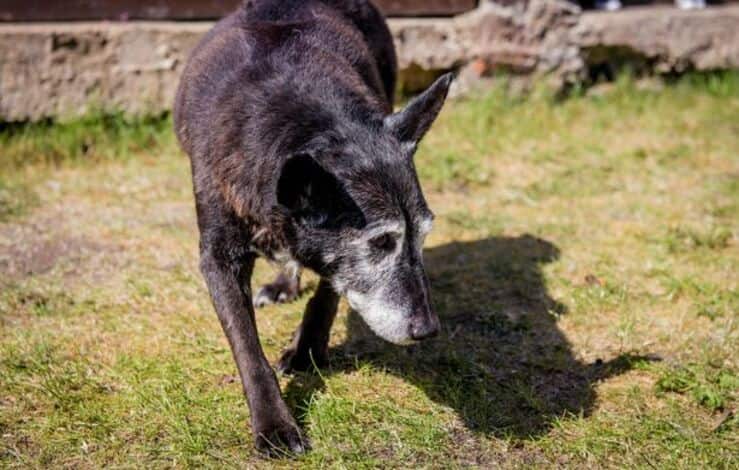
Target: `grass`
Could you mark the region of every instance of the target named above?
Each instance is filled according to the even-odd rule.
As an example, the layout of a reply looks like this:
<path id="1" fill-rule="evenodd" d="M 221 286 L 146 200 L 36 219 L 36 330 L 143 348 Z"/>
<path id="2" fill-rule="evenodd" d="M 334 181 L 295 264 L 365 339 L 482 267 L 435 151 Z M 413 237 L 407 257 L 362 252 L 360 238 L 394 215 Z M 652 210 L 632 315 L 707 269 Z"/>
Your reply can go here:
<path id="1" fill-rule="evenodd" d="M 285 397 L 312 441 L 314 451 L 297 460 L 264 461 L 253 452 L 247 412 L 228 349 L 197 268 L 197 240 L 187 159 L 176 148 L 169 117 L 134 120 L 119 116 L 95 116 L 65 123 L 5 127 L 0 138 L 0 467 L 414 467 L 585 467 L 734 468 L 739 460 L 739 368 L 738 359 L 739 265 L 739 75 L 690 76 L 667 86 L 647 87 L 628 79 L 561 99 L 537 90 L 527 97 L 509 95 L 502 86 L 482 96 L 449 103 L 416 157 L 420 176 L 438 220 L 425 254 L 435 304 L 444 324 L 441 337 L 406 349 L 381 343 L 343 304 L 331 341 L 331 366 L 319 373 L 280 378 Z M 257 314 L 262 343 L 271 361 L 287 343 L 317 280 L 308 277 L 306 292 L 293 304 L 268 307 Z M 266 282 L 274 273 L 266 263 L 258 263 L 254 283 Z"/>

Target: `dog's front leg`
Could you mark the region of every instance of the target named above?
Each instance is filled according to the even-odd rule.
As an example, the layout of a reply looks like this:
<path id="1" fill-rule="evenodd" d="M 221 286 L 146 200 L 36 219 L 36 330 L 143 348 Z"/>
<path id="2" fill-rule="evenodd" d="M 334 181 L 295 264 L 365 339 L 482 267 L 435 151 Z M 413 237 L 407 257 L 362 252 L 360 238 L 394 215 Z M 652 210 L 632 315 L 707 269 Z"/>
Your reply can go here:
<path id="1" fill-rule="evenodd" d="M 282 372 L 303 371 L 310 369 L 313 364 L 319 367 L 324 366 L 328 361 L 328 345 L 331 327 L 337 312 L 339 297 L 328 281 L 321 279 L 314 295 L 307 304 L 301 324 L 295 333 L 291 344 L 283 353 L 277 365 L 277 369 Z"/>
<path id="2" fill-rule="evenodd" d="M 281 396 L 280 389 L 275 374 L 263 353 L 258 337 L 249 284 L 254 263 L 253 257 L 237 262 L 220 258 L 217 254 L 223 250 L 205 249 L 201 254 L 201 270 L 206 280 L 219 319 L 230 344 L 250 410 L 252 427 L 255 435 L 255 443 L 258 450 L 271 455 L 278 455 L 287 451 L 298 453 L 304 452 L 308 446 Z"/>

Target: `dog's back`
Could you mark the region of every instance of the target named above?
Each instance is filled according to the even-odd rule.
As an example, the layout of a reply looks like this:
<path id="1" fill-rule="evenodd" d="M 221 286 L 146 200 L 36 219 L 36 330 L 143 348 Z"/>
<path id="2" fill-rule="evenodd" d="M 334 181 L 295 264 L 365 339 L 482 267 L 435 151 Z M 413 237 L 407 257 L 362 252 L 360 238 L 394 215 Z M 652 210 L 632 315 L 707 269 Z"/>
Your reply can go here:
<path id="1" fill-rule="evenodd" d="M 335 93 L 337 88 L 356 94 L 363 104 L 382 108 L 386 113 L 392 110 L 396 70 L 396 59 L 391 36 L 379 12 L 366 0 L 246 0 L 237 11 L 220 21 L 201 41 L 194 51 L 182 77 L 175 104 L 175 128 L 183 147 L 191 156 L 199 151 L 211 137 L 212 124 L 222 119 L 223 107 L 235 95 L 242 95 L 242 104 L 260 106 L 259 100 L 269 99 L 264 93 L 282 93 L 281 86 L 299 86 L 303 95 L 331 100 L 325 95 L 329 88 Z M 251 104 L 243 101 L 257 100 Z"/>

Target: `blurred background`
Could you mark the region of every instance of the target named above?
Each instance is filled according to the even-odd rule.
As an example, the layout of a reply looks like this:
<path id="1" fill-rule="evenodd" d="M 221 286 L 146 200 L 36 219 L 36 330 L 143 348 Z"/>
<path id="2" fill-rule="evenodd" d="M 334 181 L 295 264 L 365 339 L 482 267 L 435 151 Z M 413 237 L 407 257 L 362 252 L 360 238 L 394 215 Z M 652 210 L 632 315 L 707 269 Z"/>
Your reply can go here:
<path id="1" fill-rule="evenodd" d="M 671 76 L 688 71 L 712 71 L 739 68 L 739 3 L 729 1 L 707 5 L 701 0 L 621 2 L 617 0 L 579 3 L 562 0 L 493 1 L 487 0 L 377 0 L 377 4 L 389 18 L 399 55 L 402 89 L 408 92 L 417 91 L 446 70 L 457 70 L 461 73 L 454 94 L 463 94 L 483 83 L 492 75 L 505 73 L 523 82 L 542 75 L 557 89 L 590 84 L 598 80 L 612 80 L 625 67 L 637 74 Z M 99 1 L 5 0 L 0 5 L 0 119 L 7 121 L 36 120 L 83 113 L 91 107 L 137 113 L 154 113 L 170 109 L 177 80 L 189 52 L 213 20 L 232 10 L 239 0 L 131 0 Z"/>

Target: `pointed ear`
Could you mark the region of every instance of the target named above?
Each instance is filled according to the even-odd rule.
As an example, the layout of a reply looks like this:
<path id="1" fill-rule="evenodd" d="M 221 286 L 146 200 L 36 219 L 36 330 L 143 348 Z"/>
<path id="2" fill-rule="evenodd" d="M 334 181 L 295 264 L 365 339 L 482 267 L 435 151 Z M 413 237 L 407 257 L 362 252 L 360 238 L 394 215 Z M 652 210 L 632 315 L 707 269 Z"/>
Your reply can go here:
<path id="1" fill-rule="evenodd" d="M 355 220 L 363 215 L 335 175 L 326 170 L 319 162 L 310 155 L 302 153 L 289 158 L 283 166 L 277 185 L 277 203 L 286 209 L 291 217 L 300 224 L 316 228 L 320 227 L 325 228 L 335 227 L 345 223 L 347 219 Z"/>
<path id="2" fill-rule="evenodd" d="M 436 118 L 442 107 L 453 79 L 453 73 L 447 73 L 439 78 L 425 91 L 410 101 L 408 105 L 400 111 L 385 118 L 384 125 L 393 132 L 402 143 L 417 144 L 429 129 Z"/>

